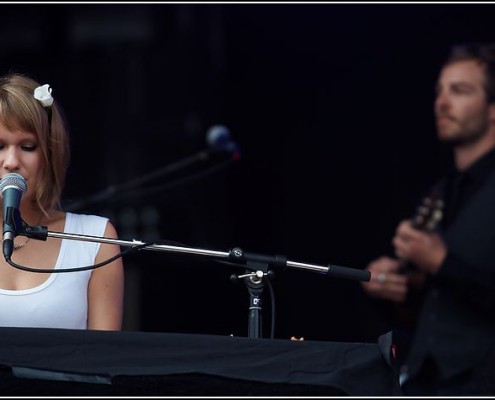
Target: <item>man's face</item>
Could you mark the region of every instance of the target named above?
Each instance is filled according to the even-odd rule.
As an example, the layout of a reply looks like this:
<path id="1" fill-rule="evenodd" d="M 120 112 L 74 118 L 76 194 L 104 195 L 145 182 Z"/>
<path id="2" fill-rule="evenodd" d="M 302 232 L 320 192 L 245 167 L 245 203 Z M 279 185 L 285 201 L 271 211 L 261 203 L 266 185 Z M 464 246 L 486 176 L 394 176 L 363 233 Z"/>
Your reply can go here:
<path id="1" fill-rule="evenodd" d="M 484 88 L 484 68 L 474 60 L 469 60 L 451 63 L 443 68 L 437 82 L 437 94 L 435 102 L 435 109 L 437 132 L 439 139 L 444 142 L 459 146 L 475 142 L 487 132 L 489 109 Z"/>

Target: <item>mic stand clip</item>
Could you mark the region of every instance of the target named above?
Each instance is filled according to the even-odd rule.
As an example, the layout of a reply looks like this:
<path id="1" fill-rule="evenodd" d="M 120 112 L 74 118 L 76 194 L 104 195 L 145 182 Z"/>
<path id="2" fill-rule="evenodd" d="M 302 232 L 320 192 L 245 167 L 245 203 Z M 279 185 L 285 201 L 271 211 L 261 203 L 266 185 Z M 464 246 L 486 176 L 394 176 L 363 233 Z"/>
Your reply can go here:
<path id="1" fill-rule="evenodd" d="M 248 327 L 248 338 L 262 338 L 262 297 L 265 284 L 265 277 L 268 278 L 273 276 L 273 272 L 268 270 L 268 263 L 259 263 L 247 260 L 247 266 L 246 273 L 238 276 L 233 275 L 234 280 L 243 279 L 248 291 L 250 297 L 249 304 Z"/>

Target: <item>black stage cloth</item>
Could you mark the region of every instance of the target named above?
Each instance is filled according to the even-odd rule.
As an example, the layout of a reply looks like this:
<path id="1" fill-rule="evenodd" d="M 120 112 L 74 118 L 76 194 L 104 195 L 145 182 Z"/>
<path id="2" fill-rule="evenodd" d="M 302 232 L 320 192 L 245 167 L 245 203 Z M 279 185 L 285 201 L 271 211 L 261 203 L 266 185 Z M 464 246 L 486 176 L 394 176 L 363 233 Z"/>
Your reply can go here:
<path id="1" fill-rule="evenodd" d="M 121 332 L 38 328 L 0 328 L 0 395 L 124 395 L 188 396 L 313 395 L 390 396 L 401 395 L 397 374 L 390 361 L 391 336 L 389 332 L 380 337 L 377 343 L 328 342 L 322 341 L 300 341 L 193 334 L 126 331 Z"/>

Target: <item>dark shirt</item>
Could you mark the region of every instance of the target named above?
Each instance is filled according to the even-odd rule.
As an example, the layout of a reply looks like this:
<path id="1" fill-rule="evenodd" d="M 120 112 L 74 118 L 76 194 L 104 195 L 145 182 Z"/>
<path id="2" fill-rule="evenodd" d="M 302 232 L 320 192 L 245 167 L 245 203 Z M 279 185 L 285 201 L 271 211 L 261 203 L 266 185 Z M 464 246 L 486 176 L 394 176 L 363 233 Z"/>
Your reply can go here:
<path id="1" fill-rule="evenodd" d="M 486 180 L 488 176 L 495 168 L 495 148 L 478 160 L 465 171 L 460 171 L 456 170 L 452 171 L 446 179 L 444 192 L 445 206 L 444 215 L 441 224 L 442 229 L 447 229 L 451 222 L 454 221 L 459 210 L 462 209 L 467 200 L 481 187 Z"/>

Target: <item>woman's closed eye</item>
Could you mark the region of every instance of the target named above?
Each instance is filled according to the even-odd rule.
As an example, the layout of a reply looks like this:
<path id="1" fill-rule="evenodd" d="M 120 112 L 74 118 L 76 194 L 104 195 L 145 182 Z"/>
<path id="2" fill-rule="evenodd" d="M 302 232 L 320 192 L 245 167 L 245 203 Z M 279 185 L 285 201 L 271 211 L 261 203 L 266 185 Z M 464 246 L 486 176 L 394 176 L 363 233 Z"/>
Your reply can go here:
<path id="1" fill-rule="evenodd" d="M 36 150 L 38 146 L 37 144 L 25 144 L 21 146 L 21 148 L 23 151 L 32 152 Z M 1 144 L 0 147 L 1 149 Z"/>

